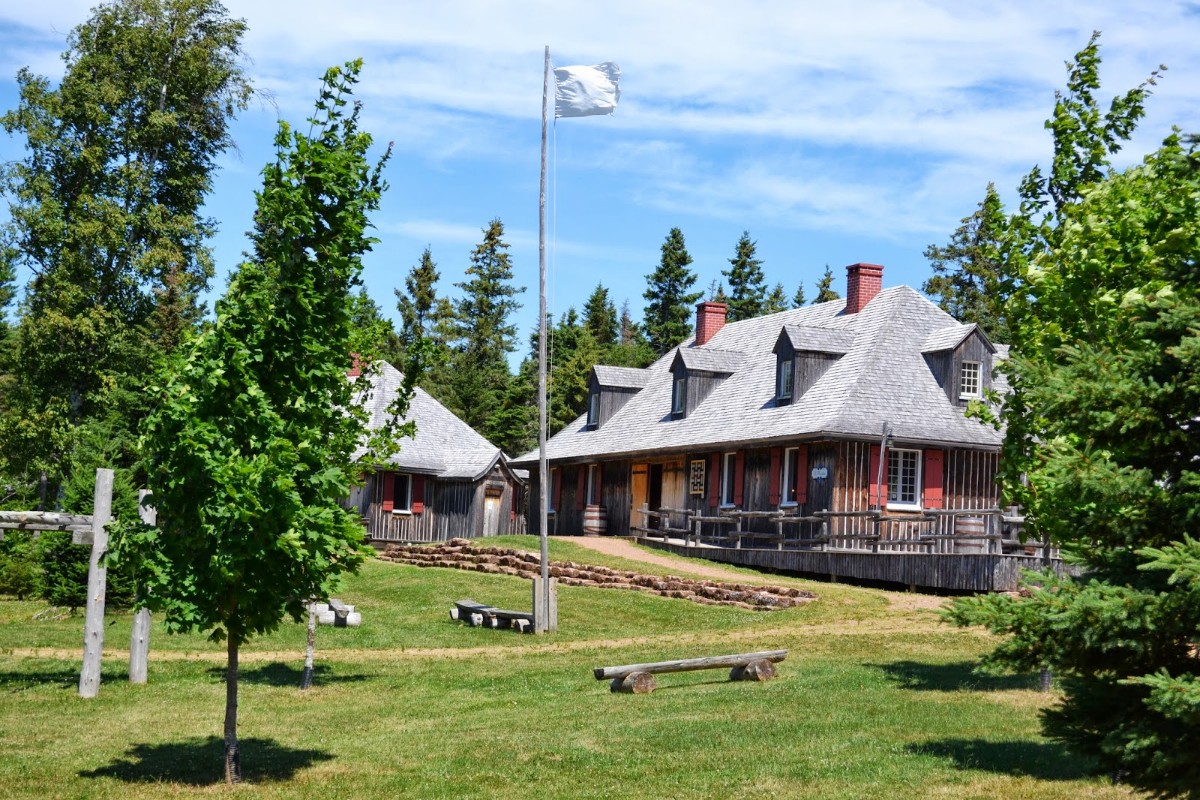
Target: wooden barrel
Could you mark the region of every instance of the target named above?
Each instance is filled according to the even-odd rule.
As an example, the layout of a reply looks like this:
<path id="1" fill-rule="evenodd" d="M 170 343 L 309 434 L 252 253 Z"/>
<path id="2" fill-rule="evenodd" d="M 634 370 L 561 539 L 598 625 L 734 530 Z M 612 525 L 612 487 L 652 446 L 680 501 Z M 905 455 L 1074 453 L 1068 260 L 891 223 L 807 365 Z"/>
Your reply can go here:
<path id="1" fill-rule="evenodd" d="M 595 536 L 605 534 L 607 529 L 607 522 L 606 507 L 599 505 L 587 505 L 584 510 L 583 523 L 583 532 L 585 536 Z"/>
<path id="2" fill-rule="evenodd" d="M 954 552 L 959 553 L 983 553 L 987 551 L 987 540 L 973 537 L 983 537 L 986 533 L 986 519 L 982 517 L 967 516 L 955 518 L 954 532 L 956 537 L 963 537 L 962 541 L 956 538 L 954 542 Z"/>

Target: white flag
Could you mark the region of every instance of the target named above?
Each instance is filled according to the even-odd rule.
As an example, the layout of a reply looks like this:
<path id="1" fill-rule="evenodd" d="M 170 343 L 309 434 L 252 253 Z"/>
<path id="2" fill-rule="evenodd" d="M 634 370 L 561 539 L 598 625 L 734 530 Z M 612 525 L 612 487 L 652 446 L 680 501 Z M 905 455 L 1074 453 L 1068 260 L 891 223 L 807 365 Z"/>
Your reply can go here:
<path id="1" fill-rule="evenodd" d="M 555 68 L 555 118 L 564 118 L 612 114 L 620 96 L 618 81 L 621 73 L 619 67 L 610 61 L 594 66 L 572 66 Z"/>

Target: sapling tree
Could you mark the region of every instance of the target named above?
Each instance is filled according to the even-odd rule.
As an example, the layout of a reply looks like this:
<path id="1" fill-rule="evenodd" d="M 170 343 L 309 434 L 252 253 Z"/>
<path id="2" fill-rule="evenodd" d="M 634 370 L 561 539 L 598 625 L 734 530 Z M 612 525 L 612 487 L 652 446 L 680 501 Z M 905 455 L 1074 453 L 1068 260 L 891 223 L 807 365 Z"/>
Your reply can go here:
<path id="1" fill-rule="evenodd" d="M 138 564 L 147 606 L 162 611 L 169 631 L 207 631 L 213 641 L 226 642 L 225 778 L 232 783 L 241 779 L 237 731 L 239 647 L 253 636 L 274 630 L 288 616 L 299 622 L 311 597 L 327 597 L 337 577 L 357 569 L 367 555 L 363 531 L 354 514 L 340 506 L 358 472 L 353 458 L 363 445 L 365 422 L 347 373 L 355 346 L 352 288 L 359 282 L 362 255 L 372 247 L 367 214 L 378 208 L 384 185 L 380 174 L 387 155 L 373 163 L 367 158 L 372 138 L 358 129 L 359 104 L 349 99 L 362 62 L 328 70 L 307 134 L 280 123 L 276 160 L 264 169 L 252 236 L 253 252 L 232 278 L 227 294 L 218 303 L 216 324 L 182 348 L 154 391 L 158 403 L 145 425 L 142 443 L 160 527 L 124 530 L 114 538 L 114 551 Z"/>

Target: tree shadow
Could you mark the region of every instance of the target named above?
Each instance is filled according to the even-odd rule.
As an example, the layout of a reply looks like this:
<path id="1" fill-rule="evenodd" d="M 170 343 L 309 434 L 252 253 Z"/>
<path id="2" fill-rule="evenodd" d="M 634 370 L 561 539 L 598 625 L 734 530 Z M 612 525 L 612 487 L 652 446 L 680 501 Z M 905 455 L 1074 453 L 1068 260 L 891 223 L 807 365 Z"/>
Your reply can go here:
<path id="1" fill-rule="evenodd" d="M 864 664 L 864 666 L 881 670 L 887 678 L 905 689 L 927 691 L 988 691 L 1035 690 L 1039 688 L 1039 679 L 1037 675 L 994 675 L 976 672 L 976 664 L 972 662 L 959 662 L 944 664 L 934 664 L 911 661 L 899 661 L 885 664 Z"/>
<path id="2" fill-rule="evenodd" d="M 949 759 L 957 769 L 979 770 L 1015 776 L 1026 776 L 1042 780 L 1061 781 L 1080 780 L 1096 773 L 1091 762 L 1069 753 L 1062 745 L 1051 742 L 1027 741 L 994 741 L 979 739 L 943 739 L 907 745 L 905 749 L 911 754 Z"/>
<path id="3" fill-rule="evenodd" d="M 224 779 L 224 741 L 221 737 L 211 736 L 173 743 L 133 745 L 122 757 L 103 767 L 77 773 L 81 778 L 112 778 L 129 783 L 165 782 L 196 786 L 203 786 L 221 783 Z M 281 781 L 291 779 L 299 771 L 335 757 L 327 751 L 289 748 L 270 739 L 244 738 L 239 740 L 243 780 L 249 782 Z"/>
<path id="4" fill-rule="evenodd" d="M 238 675 L 239 683 L 280 687 L 299 687 L 304 669 L 281 661 L 252 668 L 240 668 Z M 334 674 L 327 665 L 314 664 L 313 677 L 313 686 L 325 684 L 360 682 L 368 680 L 369 676 L 362 674 Z M 223 682 L 226 672 L 224 667 L 215 667 L 208 670 L 209 675 Z"/>
<path id="5" fill-rule="evenodd" d="M 80 678 L 80 667 L 76 666 L 69 668 L 56 668 L 41 670 L 34 668 L 22 672 L 12 671 L 0 672 L 0 689 L 11 693 L 30 690 L 39 687 L 48 686 L 66 690 L 78 690 Z M 102 670 L 100 680 L 102 692 L 105 683 L 126 682 L 129 678 L 126 670 Z"/>

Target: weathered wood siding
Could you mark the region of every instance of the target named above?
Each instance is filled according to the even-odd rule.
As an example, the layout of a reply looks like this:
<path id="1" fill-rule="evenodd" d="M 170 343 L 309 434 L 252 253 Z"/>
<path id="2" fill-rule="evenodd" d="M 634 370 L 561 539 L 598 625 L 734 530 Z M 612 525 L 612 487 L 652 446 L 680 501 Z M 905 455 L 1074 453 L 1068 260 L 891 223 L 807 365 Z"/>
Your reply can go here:
<path id="1" fill-rule="evenodd" d="M 967 404 L 968 400 L 960 399 L 960 390 L 959 381 L 963 361 L 972 361 L 981 363 L 980 377 L 981 389 L 987 390 L 992 388 L 992 354 L 978 332 L 973 332 L 956 349 L 925 354 L 925 359 L 938 383 L 943 389 L 951 403 L 961 407 Z"/>
<path id="2" fill-rule="evenodd" d="M 599 394 L 599 409 L 597 427 L 601 426 L 626 404 L 641 389 L 632 387 L 601 386 L 593 373 L 589 378 L 589 394 Z"/>
<path id="3" fill-rule="evenodd" d="M 841 356 L 837 354 L 799 351 L 794 354 L 794 377 L 793 402 L 798 402 L 805 392 L 815 384 Z"/>
<path id="4" fill-rule="evenodd" d="M 458 537 L 477 538 L 487 535 L 484 525 L 486 499 L 490 493 L 498 502 L 498 519 L 497 534 L 525 533 L 526 517 L 524 506 L 525 487 L 510 478 L 501 466 L 497 465 L 490 474 L 477 481 L 448 481 L 426 476 L 424 510 L 420 513 L 384 511 L 382 501 L 383 490 L 382 471 L 370 476 L 360 498 L 366 505 L 357 507 L 367 521 L 368 534 L 374 541 L 439 542 Z"/>

